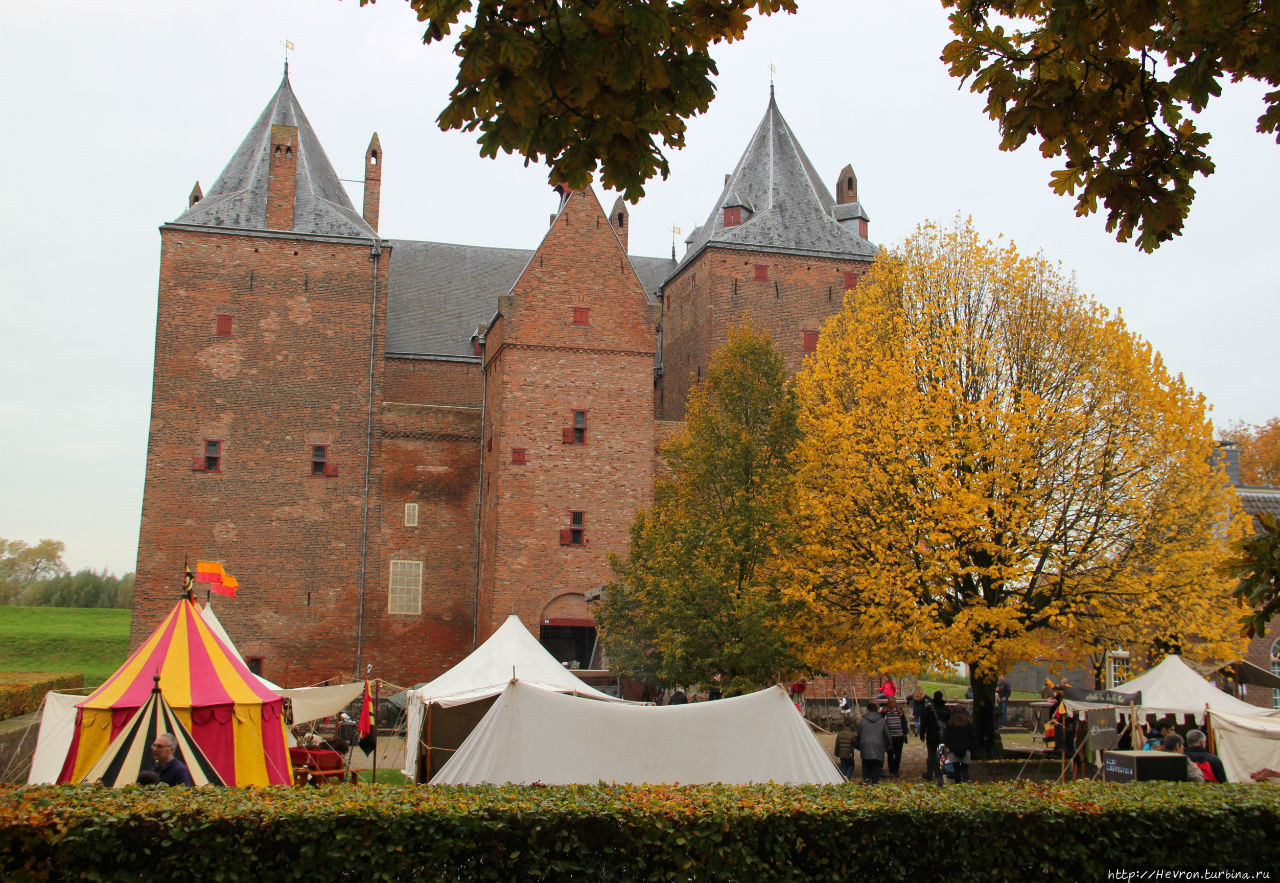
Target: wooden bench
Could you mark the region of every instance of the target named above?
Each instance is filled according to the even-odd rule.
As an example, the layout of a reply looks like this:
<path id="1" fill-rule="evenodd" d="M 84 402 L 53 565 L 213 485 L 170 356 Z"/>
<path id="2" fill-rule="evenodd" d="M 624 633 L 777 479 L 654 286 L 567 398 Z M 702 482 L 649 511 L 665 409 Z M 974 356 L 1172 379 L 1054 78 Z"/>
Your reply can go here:
<path id="1" fill-rule="evenodd" d="M 348 769 L 345 756 L 335 751 L 302 747 L 291 747 L 289 751 L 291 764 L 293 768 L 295 785 L 322 784 L 341 784 L 349 778 L 353 783 L 357 775 Z"/>

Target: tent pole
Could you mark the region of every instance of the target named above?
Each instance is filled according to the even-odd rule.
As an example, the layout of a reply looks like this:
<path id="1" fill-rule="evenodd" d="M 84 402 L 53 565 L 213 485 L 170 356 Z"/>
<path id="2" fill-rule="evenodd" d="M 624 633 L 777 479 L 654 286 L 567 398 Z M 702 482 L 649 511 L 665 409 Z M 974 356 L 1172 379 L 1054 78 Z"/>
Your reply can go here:
<path id="1" fill-rule="evenodd" d="M 1216 754 L 1215 745 L 1215 736 L 1211 721 L 1209 704 L 1206 702 L 1205 711 L 1205 728 L 1207 739 L 1207 752 Z"/>
<path id="2" fill-rule="evenodd" d="M 432 726 L 432 711 L 433 703 L 427 702 L 427 728 L 425 772 L 425 781 L 429 782 L 433 771 L 431 767 L 431 762 L 432 758 L 431 754 L 432 736 L 431 730 Z M 417 751 L 417 745 L 413 749 Z"/>
<path id="3" fill-rule="evenodd" d="M 372 711 L 372 731 L 375 738 L 375 743 L 372 768 L 371 783 L 375 785 L 377 780 L 376 776 L 378 767 L 378 751 L 376 743 L 378 732 L 378 703 L 380 694 L 381 678 L 375 680 L 374 687 L 374 697 Z"/>

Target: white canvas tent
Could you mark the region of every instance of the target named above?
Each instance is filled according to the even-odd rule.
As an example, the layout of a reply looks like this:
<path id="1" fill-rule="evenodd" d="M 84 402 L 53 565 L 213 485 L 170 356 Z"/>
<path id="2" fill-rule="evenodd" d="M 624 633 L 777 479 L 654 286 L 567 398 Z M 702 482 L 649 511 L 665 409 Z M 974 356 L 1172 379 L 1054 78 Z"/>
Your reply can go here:
<path id="1" fill-rule="evenodd" d="M 56 783 L 71 745 L 75 730 L 76 704 L 86 698 L 81 695 L 50 692 L 45 694 L 40 726 L 28 778 L 28 784 L 51 784 Z"/>
<path id="2" fill-rule="evenodd" d="M 540 689 L 513 679 L 465 742 L 432 780 L 438 784 L 591 784 L 596 782 L 667 784 L 729 783 L 840 784 L 844 780 L 780 686 L 725 700 L 662 707 L 602 703 Z"/>
<path id="3" fill-rule="evenodd" d="M 1170 655 L 1149 671 L 1116 687 L 1117 691 L 1128 693 L 1141 692 L 1141 704 L 1137 710 L 1139 715 L 1153 715 L 1158 717 L 1192 715 L 1203 724 L 1206 709 L 1248 716 L 1264 716 L 1270 714 L 1268 710 L 1249 704 L 1217 688 L 1176 655 Z M 1067 710 L 1078 711 L 1110 706 L 1066 700 Z M 1121 715 L 1128 716 L 1128 706 L 1115 706 Z"/>
<path id="4" fill-rule="evenodd" d="M 1222 760 L 1228 781 L 1232 783 L 1251 783 L 1250 774 L 1264 768 L 1280 770 L 1280 720 L 1275 717 L 1252 715 L 1241 715 L 1214 710 L 1209 713 L 1215 743 L 1215 752 Z"/>
<path id="5" fill-rule="evenodd" d="M 428 768 L 424 778 L 429 778 L 462 743 L 514 677 L 530 687 L 544 691 L 573 694 L 591 699 L 612 702 L 621 701 L 590 686 L 575 676 L 550 654 L 525 627 L 518 617 L 511 614 L 493 635 L 467 657 L 434 680 L 408 693 L 405 775 L 417 781 L 419 744 L 427 746 Z"/>

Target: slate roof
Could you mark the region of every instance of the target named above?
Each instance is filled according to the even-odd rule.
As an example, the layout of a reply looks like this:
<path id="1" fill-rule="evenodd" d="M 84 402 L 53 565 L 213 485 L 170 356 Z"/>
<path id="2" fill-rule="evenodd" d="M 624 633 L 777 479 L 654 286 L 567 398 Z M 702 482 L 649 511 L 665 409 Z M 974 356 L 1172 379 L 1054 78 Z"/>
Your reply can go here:
<path id="1" fill-rule="evenodd" d="M 292 91 L 286 68 L 281 84 L 208 193 L 176 219 L 174 223 L 255 230 L 266 229 L 266 203 L 271 131 L 273 125 L 297 126 L 299 133 L 293 232 L 297 233 L 373 239 L 378 236 L 354 207 Z"/>
<path id="2" fill-rule="evenodd" d="M 832 216 L 838 207 L 781 114 L 771 88 L 769 105 L 751 140 L 724 187 L 706 223 L 692 233 L 681 267 L 693 259 L 703 248 L 712 246 L 873 260 L 878 250 Z M 742 224 L 725 228 L 722 208 L 737 205 L 747 207 Z M 860 205 L 839 207 L 841 217 L 866 217 Z"/>
<path id="3" fill-rule="evenodd" d="M 474 358 L 471 338 L 478 327 L 492 320 L 497 310 L 497 297 L 508 294 L 535 251 L 528 249 L 508 249 L 418 241 L 392 240 L 388 298 L 386 353 L 396 355 Z M 651 302 L 655 302 L 659 287 L 675 268 L 672 259 L 630 256 L 630 261 Z"/>
<path id="4" fill-rule="evenodd" d="M 1244 486 L 1236 485 L 1235 490 L 1245 512 L 1252 516 L 1264 513 L 1280 516 L 1280 488 L 1253 486 Z"/>

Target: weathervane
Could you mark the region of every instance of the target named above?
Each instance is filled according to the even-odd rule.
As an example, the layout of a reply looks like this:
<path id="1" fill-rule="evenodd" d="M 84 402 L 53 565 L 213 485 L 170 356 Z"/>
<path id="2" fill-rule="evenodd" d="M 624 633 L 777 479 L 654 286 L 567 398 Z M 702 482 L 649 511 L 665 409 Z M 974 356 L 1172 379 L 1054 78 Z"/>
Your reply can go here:
<path id="1" fill-rule="evenodd" d="M 288 74 L 288 53 L 291 51 L 297 51 L 294 43 L 288 40 L 286 35 L 286 39 L 281 44 L 284 50 L 284 72 L 287 77 Z"/>

